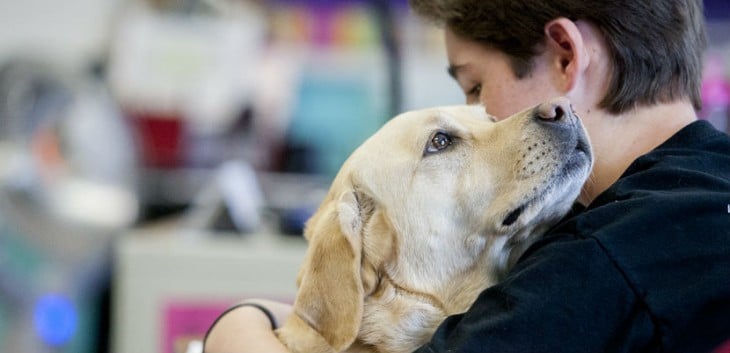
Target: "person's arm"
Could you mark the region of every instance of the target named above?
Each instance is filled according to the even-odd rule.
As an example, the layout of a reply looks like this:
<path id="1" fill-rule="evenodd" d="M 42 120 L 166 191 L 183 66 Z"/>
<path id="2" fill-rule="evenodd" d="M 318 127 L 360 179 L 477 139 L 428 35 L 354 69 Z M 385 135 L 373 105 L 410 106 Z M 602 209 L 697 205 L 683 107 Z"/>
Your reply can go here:
<path id="1" fill-rule="evenodd" d="M 571 236 L 558 236 L 538 242 L 523 258 L 504 280 L 482 292 L 476 301 L 466 313 L 449 317 L 441 324 L 428 343 L 415 352 L 422 353 L 460 352 L 465 353 L 476 352 L 577 352 L 636 351 L 650 343 L 654 329 L 650 317 L 610 258 L 606 256 L 601 246 L 592 239 L 582 239 Z"/>
<path id="2" fill-rule="evenodd" d="M 252 300 L 245 303 L 254 303 L 266 307 L 272 316 L 271 320 L 264 311 L 254 306 L 242 305 L 236 306 L 222 315 L 212 326 L 206 336 L 204 346 L 204 353 L 258 353 L 262 352 L 273 353 L 288 353 L 287 349 L 276 337 L 271 327 L 282 324 L 292 310 L 290 305 L 268 300 Z"/>

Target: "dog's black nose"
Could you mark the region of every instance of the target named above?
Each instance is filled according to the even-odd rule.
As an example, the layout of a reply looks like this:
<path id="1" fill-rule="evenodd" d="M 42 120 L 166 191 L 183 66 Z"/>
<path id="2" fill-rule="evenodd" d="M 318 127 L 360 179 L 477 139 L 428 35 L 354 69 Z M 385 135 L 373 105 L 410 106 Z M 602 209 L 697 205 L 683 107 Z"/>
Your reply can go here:
<path id="1" fill-rule="evenodd" d="M 538 105 L 535 111 L 536 118 L 543 121 L 548 122 L 558 122 L 564 119 L 568 114 L 572 114 L 572 108 L 569 100 L 565 97 L 561 97 L 552 100 L 548 102 Z"/>

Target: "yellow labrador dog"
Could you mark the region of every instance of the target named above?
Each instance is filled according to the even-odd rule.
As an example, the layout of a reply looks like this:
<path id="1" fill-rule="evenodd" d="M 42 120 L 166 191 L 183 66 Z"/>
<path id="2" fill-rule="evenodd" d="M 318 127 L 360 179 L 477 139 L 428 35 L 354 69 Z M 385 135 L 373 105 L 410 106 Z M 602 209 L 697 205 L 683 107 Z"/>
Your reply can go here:
<path id="1" fill-rule="evenodd" d="M 561 98 L 524 111 L 497 123 L 478 106 L 453 106 L 407 112 L 392 119 L 355 151 L 344 164 L 334 180 L 328 195 L 308 224 L 304 234 L 310 244 L 298 277 L 298 290 L 293 313 L 277 332 L 279 338 L 292 352 L 410 352 L 426 342 L 446 316 L 466 311 L 481 291 L 496 282 L 536 238 L 569 210 L 592 167 L 592 157 L 586 133 L 566 98 Z"/>

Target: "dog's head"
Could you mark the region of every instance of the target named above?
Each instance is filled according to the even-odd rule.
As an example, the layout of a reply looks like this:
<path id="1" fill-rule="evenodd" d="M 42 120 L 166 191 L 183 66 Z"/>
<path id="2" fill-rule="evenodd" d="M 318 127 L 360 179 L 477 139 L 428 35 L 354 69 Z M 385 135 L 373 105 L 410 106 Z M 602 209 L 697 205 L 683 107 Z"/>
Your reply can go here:
<path id="1" fill-rule="evenodd" d="M 350 346 L 358 336 L 363 315 L 363 302 L 386 280 L 436 303 L 446 315 L 465 310 L 483 287 L 463 290 L 472 283 L 492 283 L 496 274 L 504 271 L 515 257 L 510 258 L 510 248 L 529 242 L 531 235 L 545 230 L 568 211 L 590 171 L 592 160 L 590 149 L 584 129 L 566 99 L 558 99 L 521 112 L 497 123 L 478 106 L 452 106 L 409 112 L 395 117 L 358 148 L 343 165 L 321 207 L 308 222 L 305 233 L 310 246 L 298 279 L 299 289 L 295 305 L 295 314 L 279 332 L 280 338 L 294 351 L 341 351 Z"/>

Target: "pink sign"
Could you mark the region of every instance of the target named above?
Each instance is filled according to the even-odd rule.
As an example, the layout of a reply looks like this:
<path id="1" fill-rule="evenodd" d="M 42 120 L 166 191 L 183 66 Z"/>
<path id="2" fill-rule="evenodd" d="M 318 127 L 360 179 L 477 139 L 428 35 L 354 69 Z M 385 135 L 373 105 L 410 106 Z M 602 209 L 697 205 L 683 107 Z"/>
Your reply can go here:
<path id="1" fill-rule="evenodd" d="M 168 304 L 164 310 L 163 323 L 163 331 L 162 352 L 167 353 L 185 353 L 184 347 L 186 347 L 188 342 L 192 340 L 202 340 L 209 327 L 210 327 L 218 316 L 236 302 L 232 301 L 230 302 L 186 302 L 172 303 Z"/>
<path id="2" fill-rule="evenodd" d="M 197 340 L 202 341 L 208 329 L 223 312 L 245 298 L 238 298 L 227 301 L 172 301 L 164 306 L 162 318 L 162 343 L 161 352 L 166 353 L 185 353 L 187 345 L 190 341 Z M 293 303 L 293 300 L 278 298 L 273 298 L 270 296 L 255 296 L 258 298 L 268 298 L 278 301 L 288 303 Z"/>

